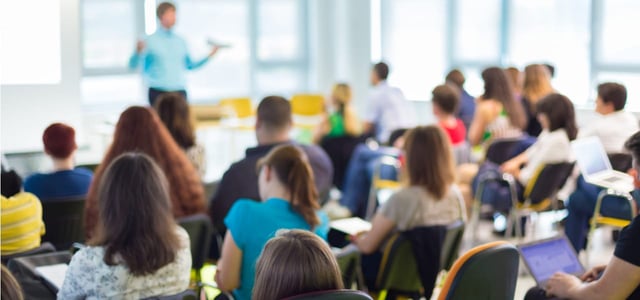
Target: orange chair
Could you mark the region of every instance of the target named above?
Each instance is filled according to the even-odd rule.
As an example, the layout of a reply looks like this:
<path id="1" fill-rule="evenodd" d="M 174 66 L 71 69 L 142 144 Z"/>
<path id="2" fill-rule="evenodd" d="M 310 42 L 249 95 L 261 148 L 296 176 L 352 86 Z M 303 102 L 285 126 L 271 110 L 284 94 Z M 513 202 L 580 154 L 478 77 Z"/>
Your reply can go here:
<path id="1" fill-rule="evenodd" d="M 496 241 L 472 248 L 455 262 L 446 279 L 438 298 L 439 300 L 462 299 L 513 299 L 518 275 L 519 257 L 518 251 L 514 245 L 504 241 Z"/>

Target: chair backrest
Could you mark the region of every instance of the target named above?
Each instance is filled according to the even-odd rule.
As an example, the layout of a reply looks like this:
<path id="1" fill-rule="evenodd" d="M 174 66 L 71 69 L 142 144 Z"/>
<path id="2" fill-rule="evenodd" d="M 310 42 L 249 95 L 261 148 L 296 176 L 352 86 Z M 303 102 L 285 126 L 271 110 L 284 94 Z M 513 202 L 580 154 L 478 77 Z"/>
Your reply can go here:
<path id="1" fill-rule="evenodd" d="M 499 165 L 505 162 L 510 159 L 512 155 L 514 150 L 519 144 L 524 139 L 518 138 L 509 138 L 507 139 L 497 139 L 491 142 L 486 152 L 485 156 L 485 160 L 492 162 Z"/>
<path id="2" fill-rule="evenodd" d="M 285 298 L 282 300 L 328 300 L 332 299 L 339 300 L 372 300 L 372 298 L 367 294 L 361 291 L 345 289 L 339 290 L 317 291 L 294 296 L 292 297 Z"/>
<path id="3" fill-rule="evenodd" d="M 464 233 L 465 228 L 465 224 L 463 220 L 459 220 L 447 226 L 442 248 L 440 259 L 440 268 L 445 270 L 449 270 L 455 261 L 458 257 L 459 250 Z"/>
<path id="4" fill-rule="evenodd" d="M 318 115 L 322 113 L 324 108 L 324 96 L 317 94 L 294 94 L 291 99 L 291 104 L 292 114 L 296 115 L 307 116 L 311 116 Z"/>
<path id="5" fill-rule="evenodd" d="M 498 241 L 476 247 L 470 250 L 456 261 L 446 279 L 438 299 L 442 300 L 447 299 L 513 299 L 518 275 L 519 254 L 515 246 L 503 241 Z"/>
<path id="6" fill-rule="evenodd" d="M 208 257 L 211 244 L 212 237 L 214 233 L 214 228 L 209 217 L 205 214 L 197 214 L 191 216 L 185 217 L 178 220 L 179 225 L 185 229 L 189 235 L 190 241 L 192 260 L 192 268 L 198 270 L 202 268 L 207 257 Z"/>
<path id="7" fill-rule="evenodd" d="M 142 299 L 144 300 L 197 300 L 198 298 L 196 291 L 189 289 L 186 290 L 177 294 L 161 296 L 155 296 Z"/>
<path id="8" fill-rule="evenodd" d="M 55 252 L 56 250 L 52 243 L 46 242 L 42 243 L 39 247 L 29 250 L 22 252 L 9 255 L 4 255 L 1 259 L 3 264 L 7 264 L 9 260 L 20 257 L 30 256 L 34 255 Z"/>
<path id="9" fill-rule="evenodd" d="M 383 256 L 376 281 L 376 288 L 382 290 L 396 290 L 408 292 L 409 291 L 419 291 L 422 287 L 416 261 L 410 241 L 406 236 L 401 233 L 396 233 L 390 238 L 385 247 L 383 252 Z"/>
<path id="10" fill-rule="evenodd" d="M 58 291 L 57 287 L 42 277 L 35 269 L 36 267 L 59 264 L 68 264 L 71 259 L 71 253 L 68 251 L 61 251 L 59 252 L 47 253 L 15 258 L 10 260 L 7 267 L 13 274 L 22 287 L 25 294 L 25 299 L 56 299 L 56 295 Z"/>
<path id="11" fill-rule="evenodd" d="M 68 250 L 74 242 L 84 242 L 85 238 L 83 221 L 84 217 L 85 197 L 82 197 L 72 197 L 64 199 L 50 199 L 42 202 L 43 212 L 43 220 L 45 224 L 45 234 L 42 238 L 42 242 L 51 242 L 57 250 Z"/>
<path id="12" fill-rule="evenodd" d="M 353 153 L 356 147 L 361 141 L 360 137 L 346 136 L 342 136 L 340 137 L 326 137 L 321 140 L 320 146 L 327 154 L 331 160 L 334 168 L 333 179 L 333 183 L 338 189 L 342 190 L 343 186 L 343 183 L 347 167 Z"/>
<path id="13" fill-rule="evenodd" d="M 546 200 L 553 201 L 556 194 L 563 186 L 574 169 L 575 162 L 560 162 L 562 163 L 546 164 L 539 170 L 529 182 L 525 188 L 524 195 L 526 199 L 530 200 L 530 204 L 539 204 Z"/>
<path id="14" fill-rule="evenodd" d="M 244 118 L 249 117 L 253 115 L 253 106 L 250 97 L 242 97 L 240 98 L 226 98 L 220 100 L 219 105 L 224 108 L 227 108 L 233 111 L 235 117 L 240 118 Z"/>
<path id="15" fill-rule="evenodd" d="M 348 289 L 352 287 L 353 284 L 357 277 L 358 272 L 360 267 L 360 253 L 357 247 L 348 246 L 343 248 L 340 252 L 334 254 L 340 269 L 343 280 L 344 287 Z"/>
<path id="16" fill-rule="evenodd" d="M 607 155 L 611 164 L 612 168 L 617 171 L 623 172 L 627 172 L 628 170 L 632 168 L 632 158 L 631 154 L 627 153 L 608 153 Z"/>
<path id="17" fill-rule="evenodd" d="M 400 163 L 398 159 L 388 154 L 377 159 L 374 164 L 374 168 L 371 183 L 371 187 L 368 202 L 366 208 L 365 217 L 366 221 L 372 218 L 378 203 L 377 202 L 377 191 L 381 189 L 396 189 L 400 187 L 400 182 L 396 179 L 399 174 Z M 390 168 L 395 171 L 396 178 L 383 178 L 382 173 L 382 168 Z"/>
<path id="18" fill-rule="evenodd" d="M 376 284 L 377 288 L 395 291 L 410 292 L 417 292 L 424 291 L 424 298 L 430 299 L 439 272 L 442 268 L 443 247 L 449 226 L 444 225 L 417 227 L 400 233 L 394 241 L 389 245 L 385 249 Z M 453 233 L 458 230 L 461 226 L 457 224 L 451 228 Z M 455 246 L 455 241 L 451 241 L 450 246 Z"/>

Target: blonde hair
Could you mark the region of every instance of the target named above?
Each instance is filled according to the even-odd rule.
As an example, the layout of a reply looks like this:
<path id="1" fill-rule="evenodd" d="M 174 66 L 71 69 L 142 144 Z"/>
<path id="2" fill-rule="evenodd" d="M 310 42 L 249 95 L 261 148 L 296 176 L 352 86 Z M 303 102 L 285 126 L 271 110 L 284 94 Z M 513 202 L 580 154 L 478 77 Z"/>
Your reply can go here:
<path id="1" fill-rule="evenodd" d="M 340 114 L 344 112 L 345 108 L 351 101 L 352 97 L 352 93 L 351 89 L 349 85 L 345 83 L 338 83 L 334 85 L 332 91 L 332 95 L 333 99 L 338 106 Z"/>
<path id="2" fill-rule="evenodd" d="M 554 91 L 551 85 L 550 76 L 548 69 L 546 66 L 538 64 L 534 64 L 526 66 L 524 73 L 524 83 L 522 93 L 522 95 L 528 99 L 531 105 L 532 110 L 535 111 L 535 103 L 542 98 L 550 94 Z"/>
<path id="3" fill-rule="evenodd" d="M 409 130 L 405 135 L 405 141 L 404 148 L 406 156 L 406 175 L 408 175 L 408 183 L 412 186 L 422 186 L 437 199 L 441 199 L 445 197 L 450 185 L 455 181 L 455 165 L 452 152 L 452 147 L 448 137 L 439 126 L 432 125 L 428 126 L 420 126 Z"/>
<path id="4" fill-rule="evenodd" d="M 317 291 L 343 289 L 343 284 L 340 270 L 334 255 L 327 244 L 317 236 L 309 231 L 299 230 L 279 230 L 275 237 L 267 242 L 256 264 L 255 282 L 252 299 L 280 299 L 305 293 Z"/>

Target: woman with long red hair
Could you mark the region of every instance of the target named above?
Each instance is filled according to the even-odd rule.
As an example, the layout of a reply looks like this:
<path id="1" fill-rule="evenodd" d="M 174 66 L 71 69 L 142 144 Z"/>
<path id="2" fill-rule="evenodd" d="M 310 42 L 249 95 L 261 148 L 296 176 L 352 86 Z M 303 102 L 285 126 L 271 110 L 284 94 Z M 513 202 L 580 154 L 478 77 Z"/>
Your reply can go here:
<path id="1" fill-rule="evenodd" d="M 153 110 L 145 107 L 133 106 L 124 111 L 121 115 L 114 132 L 113 141 L 96 171 L 86 201 L 84 221 L 86 236 L 91 237 L 98 218 L 97 185 L 100 181 L 106 167 L 113 160 L 121 154 L 133 151 L 141 152 L 151 157 L 161 168 L 168 180 L 173 216 L 177 218 L 205 212 L 205 204 L 204 193 L 198 173 Z"/>

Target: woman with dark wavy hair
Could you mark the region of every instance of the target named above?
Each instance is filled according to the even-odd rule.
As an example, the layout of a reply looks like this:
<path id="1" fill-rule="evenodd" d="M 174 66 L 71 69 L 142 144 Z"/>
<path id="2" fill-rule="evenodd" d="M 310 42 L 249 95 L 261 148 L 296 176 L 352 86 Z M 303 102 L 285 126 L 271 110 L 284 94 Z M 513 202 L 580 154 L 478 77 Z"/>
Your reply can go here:
<path id="1" fill-rule="evenodd" d="M 137 299 L 155 296 L 177 294 L 189 286 L 191 259 L 189 236 L 173 219 L 167 181 L 162 171 L 150 157 L 141 153 L 125 153 L 115 158 L 104 170 L 97 184 L 96 195 L 98 202 L 99 217 L 93 238 L 89 240 L 88 246 L 78 251 L 72 258 L 58 294 L 58 299 Z"/>
<path id="2" fill-rule="evenodd" d="M 191 117 L 189 106 L 185 98 L 179 93 L 166 93 L 157 97 L 154 107 L 159 117 L 167 128 L 178 145 L 185 153 L 198 172 L 201 178 L 206 174 L 206 168 L 205 151 L 202 145 L 197 143 L 195 132 Z"/>
<path id="3" fill-rule="evenodd" d="M 484 94 L 477 99 L 477 104 L 475 114 L 472 122 L 468 131 L 468 136 L 469 140 L 472 145 L 477 145 L 485 141 L 494 139 L 520 136 L 527 122 L 523 107 L 521 103 L 515 99 L 513 89 L 510 82 L 502 69 L 495 67 L 486 68 L 482 73 L 482 77 L 484 81 Z"/>
<path id="4" fill-rule="evenodd" d="M 97 186 L 100 181 L 106 167 L 118 156 L 126 152 L 135 151 L 144 153 L 151 157 L 159 166 L 167 178 L 169 185 L 170 198 L 172 203 L 173 216 L 177 218 L 205 212 L 204 190 L 197 172 L 184 153 L 173 139 L 154 111 L 148 108 L 137 106 L 129 108 L 122 113 L 115 129 L 112 143 L 96 172 L 87 197 L 85 211 L 85 231 L 88 237 L 92 236 L 98 217 L 98 211 Z"/>

